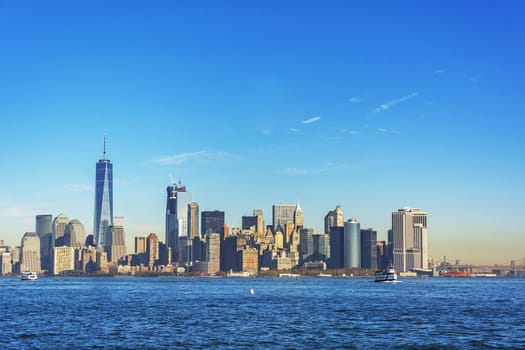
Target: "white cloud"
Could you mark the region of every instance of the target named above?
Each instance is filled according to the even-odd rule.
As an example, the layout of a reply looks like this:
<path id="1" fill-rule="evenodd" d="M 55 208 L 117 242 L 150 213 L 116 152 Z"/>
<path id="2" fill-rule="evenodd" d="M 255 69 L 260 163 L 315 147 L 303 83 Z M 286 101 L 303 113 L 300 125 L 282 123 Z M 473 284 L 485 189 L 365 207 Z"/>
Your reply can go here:
<path id="1" fill-rule="evenodd" d="M 307 124 L 305 125 L 310 124 L 318 121 L 322 118 L 321 117 L 317 116 L 315 117 L 314 117 L 304 120 L 300 123 L 305 124 Z"/>
<path id="2" fill-rule="evenodd" d="M 436 75 L 445 73 L 445 70 L 439 69 L 437 70 L 436 70 L 432 73 Z"/>
<path id="3" fill-rule="evenodd" d="M 267 128 L 264 128 L 260 130 L 260 133 L 263 135 L 271 135 L 272 133 L 271 129 Z"/>
<path id="4" fill-rule="evenodd" d="M 358 97 L 351 97 L 349 100 L 350 103 L 358 103 L 362 102 L 362 99 Z"/>
<path id="5" fill-rule="evenodd" d="M 299 131 L 298 129 L 294 128 L 290 128 L 289 131 L 293 133 L 295 133 Z"/>
<path id="6" fill-rule="evenodd" d="M 414 92 L 410 94 L 397 99 L 394 99 L 382 104 L 374 110 L 378 112 L 384 111 L 389 109 L 393 106 L 397 104 L 401 103 L 414 98 L 418 96 L 419 94 L 418 92 Z"/>
<path id="7" fill-rule="evenodd" d="M 188 153 L 182 153 L 170 156 L 164 156 L 156 158 L 151 162 L 161 165 L 171 165 L 175 164 L 179 165 L 187 161 L 210 162 L 226 159 L 238 159 L 238 156 L 220 151 L 215 151 L 215 152 L 203 150 L 203 151 L 192 152 Z"/>

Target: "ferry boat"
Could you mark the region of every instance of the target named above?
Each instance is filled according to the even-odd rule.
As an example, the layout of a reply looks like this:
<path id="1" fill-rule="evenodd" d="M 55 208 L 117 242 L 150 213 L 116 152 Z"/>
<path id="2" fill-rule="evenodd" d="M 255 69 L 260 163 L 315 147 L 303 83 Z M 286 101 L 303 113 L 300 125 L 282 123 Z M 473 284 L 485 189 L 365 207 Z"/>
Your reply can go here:
<path id="1" fill-rule="evenodd" d="M 25 270 L 27 271 L 22 272 L 21 276 L 21 280 L 37 280 L 38 276 L 36 272 L 31 272 L 33 271 Z"/>
<path id="2" fill-rule="evenodd" d="M 280 277 L 297 278 L 301 277 L 300 276 L 300 274 L 286 273 L 280 273 L 279 276 Z"/>
<path id="3" fill-rule="evenodd" d="M 391 264 L 389 267 L 383 270 L 376 271 L 375 278 L 375 282 L 397 282 L 397 273 L 393 266 Z"/>

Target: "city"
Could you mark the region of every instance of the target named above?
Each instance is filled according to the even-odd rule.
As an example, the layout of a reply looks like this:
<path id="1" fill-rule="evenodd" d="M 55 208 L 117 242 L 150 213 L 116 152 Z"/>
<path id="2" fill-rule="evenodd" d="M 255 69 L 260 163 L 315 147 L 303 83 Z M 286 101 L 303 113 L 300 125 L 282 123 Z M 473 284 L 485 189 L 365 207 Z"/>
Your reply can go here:
<path id="1" fill-rule="evenodd" d="M 428 213 L 417 208 L 403 208 L 392 212 L 392 227 L 388 232 L 388 241 L 379 240 L 376 229 L 363 227 L 356 217 L 345 220 L 343 210 L 339 204 L 324 217 L 324 232 L 318 233 L 304 225 L 303 213 L 300 204 L 276 204 L 272 206 L 271 224 L 266 225 L 263 210 L 254 208 L 253 215 L 243 215 L 241 227 L 229 227 L 225 220 L 225 212 L 220 210 L 199 212 L 199 203 L 192 201 L 192 193 L 179 181 L 173 181 L 166 189 L 165 233 L 163 242 L 157 233 L 134 237 L 134 252 L 128 255 L 125 239 L 124 216 L 113 216 L 113 164 L 106 156 L 106 135 L 104 135 L 103 156 L 96 165 L 96 177 L 93 234 L 87 234 L 83 224 L 77 219 L 70 220 L 66 215 L 37 214 L 35 221 L 35 232 L 27 232 L 23 235 L 20 246 L 8 247 L 0 239 L 0 274 L 4 276 L 29 271 L 54 275 L 119 274 L 128 275 L 143 274 L 171 274 L 191 276 L 274 276 L 291 271 L 313 271 L 324 276 L 333 276 L 322 272 L 330 271 L 337 275 L 370 275 L 393 264 L 403 277 L 423 276 L 523 276 L 523 268 L 513 260 L 509 267 L 479 267 L 447 264 L 445 258 L 439 265 L 429 258 L 428 227 Z"/>

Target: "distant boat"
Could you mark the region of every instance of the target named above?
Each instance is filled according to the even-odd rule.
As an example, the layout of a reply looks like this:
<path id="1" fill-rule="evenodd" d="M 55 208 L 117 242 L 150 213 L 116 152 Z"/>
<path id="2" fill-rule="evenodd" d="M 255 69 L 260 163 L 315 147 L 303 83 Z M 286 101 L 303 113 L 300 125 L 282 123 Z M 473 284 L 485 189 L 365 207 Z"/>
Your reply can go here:
<path id="1" fill-rule="evenodd" d="M 285 273 L 281 273 L 280 272 L 279 277 L 284 277 L 297 278 L 301 276 L 299 274 Z"/>
<path id="2" fill-rule="evenodd" d="M 31 272 L 33 271 L 25 270 L 27 271 L 22 272 L 21 276 L 21 280 L 37 280 L 38 276 L 36 272 Z"/>
<path id="3" fill-rule="evenodd" d="M 389 267 L 383 270 L 376 271 L 375 278 L 375 282 L 397 282 L 397 273 L 392 264 Z"/>
<path id="4" fill-rule="evenodd" d="M 319 277 L 332 277 L 332 274 L 319 273 L 318 276 Z"/>
<path id="5" fill-rule="evenodd" d="M 254 295 L 255 293 L 254 289 L 252 289 L 254 288 L 250 289 L 250 294 Z"/>

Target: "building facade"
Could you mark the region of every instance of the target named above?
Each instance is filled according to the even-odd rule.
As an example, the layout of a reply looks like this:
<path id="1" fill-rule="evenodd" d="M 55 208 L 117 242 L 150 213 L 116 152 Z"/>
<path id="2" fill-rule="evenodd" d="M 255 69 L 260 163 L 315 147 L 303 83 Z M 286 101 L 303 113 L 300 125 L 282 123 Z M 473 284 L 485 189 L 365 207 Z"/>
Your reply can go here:
<path id="1" fill-rule="evenodd" d="M 360 231 L 361 237 L 361 268 L 376 270 L 378 268 L 377 261 L 377 231 L 370 228 L 368 229 L 363 229 Z"/>
<path id="2" fill-rule="evenodd" d="M 213 233 L 218 233 L 221 239 L 224 239 L 225 230 L 225 212 L 216 210 L 214 211 L 205 211 L 201 212 L 201 235 L 208 236 Z"/>
<path id="3" fill-rule="evenodd" d="M 361 268 L 361 253 L 360 230 L 360 223 L 354 218 L 353 218 L 344 223 L 344 268 Z"/>
<path id="4" fill-rule="evenodd" d="M 41 266 L 42 270 L 49 270 L 50 268 L 52 252 L 52 215 L 48 214 L 41 215 L 36 215 L 36 232 L 40 239 L 40 244 Z"/>
<path id="5" fill-rule="evenodd" d="M 428 256 L 427 225 L 428 214 L 416 208 L 404 208 L 392 213 L 392 231 L 389 235 L 389 242 L 392 246 L 393 262 L 397 270 L 401 272 L 406 272 L 413 268 L 427 268 Z"/>
<path id="6" fill-rule="evenodd" d="M 21 243 L 21 271 L 25 271 L 27 270 L 37 272 L 41 272 L 40 246 L 40 239 L 35 232 L 26 232 L 23 237 Z"/>

